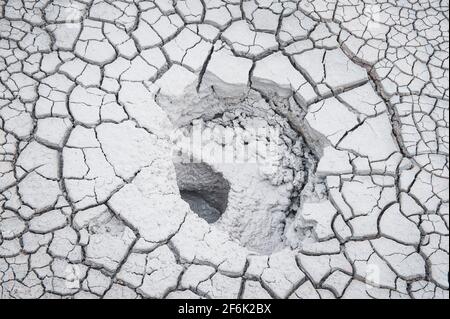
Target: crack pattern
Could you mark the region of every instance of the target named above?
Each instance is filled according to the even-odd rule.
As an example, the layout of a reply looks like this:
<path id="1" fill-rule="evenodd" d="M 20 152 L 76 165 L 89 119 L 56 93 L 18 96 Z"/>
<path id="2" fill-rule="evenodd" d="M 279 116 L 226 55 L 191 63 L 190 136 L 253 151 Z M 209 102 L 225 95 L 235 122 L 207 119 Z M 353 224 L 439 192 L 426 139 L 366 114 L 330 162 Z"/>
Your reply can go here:
<path id="1" fill-rule="evenodd" d="M 448 0 L 151 0 L 0 0 L 0 298 L 244 298 L 449 298 L 449 77 Z M 189 126 L 193 121 L 220 122 L 219 117 L 245 108 L 255 110 L 263 106 L 265 116 L 284 119 L 290 131 L 290 141 L 302 140 L 304 146 L 298 166 L 306 168 L 283 226 L 290 247 L 265 255 L 247 249 L 226 231 L 199 218 L 181 198 L 172 156 L 172 132 L 177 128 Z M 286 175 L 286 182 L 295 183 L 295 177 Z"/>

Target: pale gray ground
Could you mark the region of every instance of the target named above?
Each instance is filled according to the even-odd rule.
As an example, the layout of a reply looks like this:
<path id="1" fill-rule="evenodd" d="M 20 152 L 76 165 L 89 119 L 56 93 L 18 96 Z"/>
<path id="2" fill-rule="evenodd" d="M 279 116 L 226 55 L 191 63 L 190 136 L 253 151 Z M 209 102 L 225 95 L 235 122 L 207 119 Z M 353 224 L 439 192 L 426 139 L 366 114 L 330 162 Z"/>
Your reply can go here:
<path id="1" fill-rule="evenodd" d="M 449 298 L 449 31 L 448 0 L 77 0 L 0 0 L 0 298 L 437 298 Z M 198 128 L 208 139 L 199 141 L 204 155 L 190 143 Z M 239 162 L 233 155 L 242 151 L 252 160 L 263 157 L 264 161 Z M 276 132 L 275 137 L 255 133 L 255 128 Z M 203 162 L 195 164 L 184 163 L 188 158 Z"/>

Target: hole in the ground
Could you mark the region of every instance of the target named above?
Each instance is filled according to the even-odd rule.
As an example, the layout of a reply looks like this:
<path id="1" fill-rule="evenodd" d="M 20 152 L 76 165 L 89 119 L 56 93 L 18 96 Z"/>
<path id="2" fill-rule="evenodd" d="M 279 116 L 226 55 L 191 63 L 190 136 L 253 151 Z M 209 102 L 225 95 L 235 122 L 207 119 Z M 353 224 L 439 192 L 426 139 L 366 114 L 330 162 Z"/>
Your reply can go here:
<path id="1" fill-rule="evenodd" d="M 290 125 L 285 117 L 276 113 L 268 103 L 261 99 L 248 98 L 230 106 L 220 100 L 207 101 L 211 115 L 188 119 L 188 113 L 184 113 L 184 119 L 173 139 L 175 148 L 174 161 L 181 198 L 190 205 L 193 212 L 216 227 L 225 231 L 244 246 L 258 253 L 267 254 L 280 250 L 287 246 L 295 248 L 312 236 L 297 214 L 304 196 L 310 198 L 323 195 L 316 193 L 313 176 L 317 161 L 306 145 L 302 135 Z"/>
<path id="2" fill-rule="evenodd" d="M 209 223 L 214 223 L 218 221 L 227 208 L 228 202 L 228 197 L 230 186 L 221 173 L 217 173 L 208 165 L 204 163 L 176 163 L 175 168 L 177 176 L 177 181 L 182 199 L 188 203 L 192 211 Z"/>

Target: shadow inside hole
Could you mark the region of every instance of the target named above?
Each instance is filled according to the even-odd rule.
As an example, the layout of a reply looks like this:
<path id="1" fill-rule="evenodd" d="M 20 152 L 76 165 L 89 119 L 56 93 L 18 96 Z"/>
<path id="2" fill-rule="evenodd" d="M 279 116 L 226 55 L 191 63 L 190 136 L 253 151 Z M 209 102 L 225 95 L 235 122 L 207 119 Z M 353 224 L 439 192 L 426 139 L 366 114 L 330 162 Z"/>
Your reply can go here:
<path id="1" fill-rule="evenodd" d="M 209 223 L 214 223 L 218 221 L 227 208 L 228 202 L 228 197 L 230 186 L 228 182 L 221 173 L 216 172 L 208 165 L 204 163 L 176 163 L 175 167 L 178 185 L 182 199 L 188 203 L 192 211 Z"/>
<path id="2" fill-rule="evenodd" d="M 194 211 L 197 215 L 211 224 L 215 222 L 221 218 L 222 213 L 214 207 L 209 204 L 207 200 L 203 197 L 201 193 L 189 191 L 181 191 L 180 193 L 183 200 L 188 203 L 192 211 Z"/>

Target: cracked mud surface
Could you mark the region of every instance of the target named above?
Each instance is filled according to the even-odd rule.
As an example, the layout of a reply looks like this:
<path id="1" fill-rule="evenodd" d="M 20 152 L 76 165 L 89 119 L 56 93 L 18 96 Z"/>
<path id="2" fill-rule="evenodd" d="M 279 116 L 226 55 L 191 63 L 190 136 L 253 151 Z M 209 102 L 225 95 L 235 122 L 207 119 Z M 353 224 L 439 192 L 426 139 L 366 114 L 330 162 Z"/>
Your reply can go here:
<path id="1" fill-rule="evenodd" d="M 0 0 L 0 298 L 449 298 L 449 290 L 449 41 L 448 1 L 428 0 L 118 0 Z M 246 156 L 270 161 L 249 165 L 230 159 L 220 161 L 189 148 L 189 138 L 198 126 L 210 135 L 204 144 L 226 156 L 238 152 L 236 145 L 246 145 Z M 275 139 L 248 133 L 256 127 L 276 130 Z M 200 160 L 198 167 L 183 167 L 185 158 Z"/>

